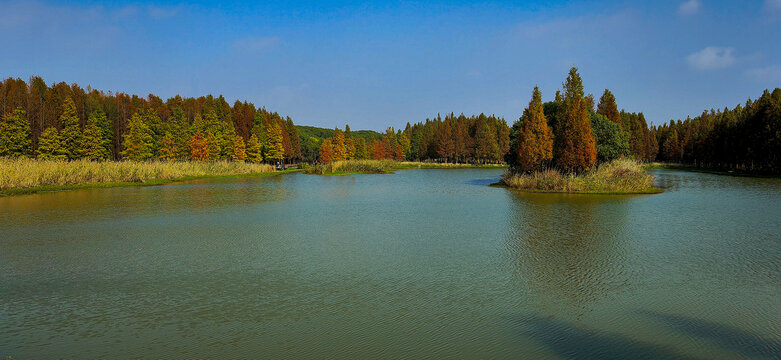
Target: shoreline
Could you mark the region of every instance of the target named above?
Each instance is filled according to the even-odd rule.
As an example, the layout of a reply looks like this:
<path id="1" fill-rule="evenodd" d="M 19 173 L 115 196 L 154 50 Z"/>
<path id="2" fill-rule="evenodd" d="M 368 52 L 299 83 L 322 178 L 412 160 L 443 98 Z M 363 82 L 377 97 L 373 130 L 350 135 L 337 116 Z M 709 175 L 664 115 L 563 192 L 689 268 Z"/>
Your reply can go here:
<path id="1" fill-rule="evenodd" d="M 14 196 L 19 195 L 28 195 L 42 193 L 67 191 L 89 189 L 102 189 L 124 187 L 140 187 L 170 185 L 176 183 L 194 180 L 207 179 L 232 178 L 249 177 L 262 177 L 282 175 L 302 171 L 299 169 L 284 170 L 268 172 L 241 174 L 219 175 L 189 176 L 166 179 L 157 179 L 144 182 L 115 182 L 89 183 L 65 185 L 49 185 L 26 188 L 12 188 L 0 190 L 0 197 Z"/>
<path id="2" fill-rule="evenodd" d="M 767 174 L 746 172 L 734 170 L 723 170 L 715 168 L 707 168 L 675 163 L 666 163 L 655 162 L 643 166 L 648 170 L 676 170 L 710 174 L 719 175 L 740 177 L 763 178 L 781 178 L 781 174 L 774 175 L 772 174 Z"/>

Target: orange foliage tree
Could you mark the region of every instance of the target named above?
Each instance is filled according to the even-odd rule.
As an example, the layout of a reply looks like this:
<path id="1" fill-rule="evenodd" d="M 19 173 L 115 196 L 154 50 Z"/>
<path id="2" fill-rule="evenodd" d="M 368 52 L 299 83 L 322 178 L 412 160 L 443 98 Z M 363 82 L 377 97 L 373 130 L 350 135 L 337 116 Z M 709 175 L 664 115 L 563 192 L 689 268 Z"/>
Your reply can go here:
<path id="1" fill-rule="evenodd" d="M 531 100 L 528 106 L 524 111 L 515 141 L 515 164 L 519 170 L 527 172 L 541 170 L 553 158 L 553 135 L 547 123 L 543 110 L 543 106 L 540 93 L 539 88 L 535 86 Z"/>
<path id="2" fill-rule="evenodd" d="M 190 139 L 189 143 L 190 149 L 190 156 L 192 160 L 205 161 L 209 159 L 209 147 L 208 143 L 201 132 L 196 132 Z"/>
<path id="3" fill-rule="evenodd" d="M 332 143 L 330 139 L 325 139 L 320 147 L 319 155 L 321 163 L 330 163 L 335 161 L 334 156 L 334 151 Z"/>
<path id="4" fill-rule="evenodd" d="M 596 162 L 596 143 L 592 132 L 581 78 L 577 71 L 577 67 L 572 67 L 564 85 L 564 98 L 562 110 L 557 126 L 555 154 L 557 165 L 564 171 L 579 173 L 591 169 Z"/>

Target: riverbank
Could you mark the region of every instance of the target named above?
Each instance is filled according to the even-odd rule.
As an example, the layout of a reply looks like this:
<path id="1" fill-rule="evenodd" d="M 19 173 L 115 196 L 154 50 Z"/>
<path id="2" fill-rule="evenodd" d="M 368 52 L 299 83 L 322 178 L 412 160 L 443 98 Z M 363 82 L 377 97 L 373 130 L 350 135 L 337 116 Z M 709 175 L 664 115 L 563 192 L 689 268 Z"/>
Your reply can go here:
<path id="1" fill-rule="evenodd" d="M 62 160 L 44 160 L 25 158 L 0 158 L 0 196 L 27 194 L 42 192 L 94 188 L 106 188 L 132 186 L 151 186 L 204 178 L 219 178 L 247 176 L 268 176 L 297 171 L 293 170 L 278 171 L 271 165 L 224 161 L 207 162 L 193 161 L 151 161 L 147 162 L 125 161 L 108 161 L 100 162 L 85 160 L 66 161 Z"/>
<path id="2" fill-rule="evenodd" d="M 645 170 L 642 165 L 633 160 L 625 159 L 620 159 L 601 165 L 594 170 L 579 175 L 569 174 L 563 174 L 556 170 L 551 169 L 527 174 L 517 174 L 508 172 L 503 175 L 500 184 L 515 189 L 529 192 L 554 193 L 601 194 L 649 194 L 662 193 L 661 189 L 653 187 L 654 177 Z"/>
<path id="3" fill-rule="evenodd" d="M 303 170 L 305 174 L 328 175 L 334 175 L 339 176 L 343 175 L 366 174 L 386 174 L 391 173 L 395 170 L 410 169 L 446 169 L 469 168 L 503 168 L 507 166 L 503 164 L 471 164 L 449 163 L 417 162 L 402 162 L 390 160 L 346 160 L 344 161 L 338 161 L 326 164 L 304 167 Z"/>

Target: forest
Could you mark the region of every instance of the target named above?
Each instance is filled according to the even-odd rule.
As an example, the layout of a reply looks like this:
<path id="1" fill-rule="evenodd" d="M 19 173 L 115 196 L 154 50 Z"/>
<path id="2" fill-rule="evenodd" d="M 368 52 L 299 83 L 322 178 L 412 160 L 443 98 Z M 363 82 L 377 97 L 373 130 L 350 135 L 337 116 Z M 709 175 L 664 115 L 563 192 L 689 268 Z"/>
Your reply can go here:
<path id="1" fill-rule="evenodd" d="M 781 169 L 781 90 L 765 91 L 760 98 L 731 109 L 705 111 L 698 117 L 649 126 L 643 114 L 619 110 L 615 97 L 607 88 L 596 103 L 594 95 L 584 95 L 582 87 L 556 92 L 554 100 L 543 103 L 536 89 L 529 107 L 511 128 L 503 118 L 492 115 L 440 115 L 397 129 L 390 127 L 383 133 L 368 130 L 352 131 L 347 124 L 343 130 L 295 125 L 291 118 L 244 101 L 235 101 L 232 106 L 221 96 L 182 97 L 178 95 L 165 100 L 152 94 L 142 97 L 119 92 L 106 92 L 63 82 L 47 85 L 41 77 L 34 76 L 27 80 L 8 78 L 0 83 L 0 156 L 104 160 L 229 160 L 265 163 L 328 162 L 351 159 L 385 159 L 461 163 L 508 163 L 516 169 L 531 170 L 554 166 L 578 172 L 602 162 L 623 157 L 631 157 L 641 161 L 662 161 L 703 167 L 778 174 Z M 573 116 L 587 121 L 569 124 L 561 121 Z M 573 95 L 582 100 L 583 106 L 575 108 L 571 106 Z M 519 149 L 521 139 L 536 139 L 526 143 L 527 149 Z M 586 155 L 569 156 L 576 147 Z M 542 118 L 548 130 L 540 128 Z"/>

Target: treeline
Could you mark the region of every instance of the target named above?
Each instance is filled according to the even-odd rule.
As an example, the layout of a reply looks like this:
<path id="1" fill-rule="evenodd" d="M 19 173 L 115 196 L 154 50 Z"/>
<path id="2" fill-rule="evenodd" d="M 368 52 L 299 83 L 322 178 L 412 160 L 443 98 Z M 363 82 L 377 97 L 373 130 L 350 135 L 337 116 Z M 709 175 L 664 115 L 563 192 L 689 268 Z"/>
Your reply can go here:
<path id="1" fill-rule="evenodd" d="M 772 93 L 767 90 L 755 101 L 749 100 L 743 105 L 738 105 L 733 109 L 703 111 L 700 116 L 674 121 L 652 128 L 659 145 L 658 159 L 663 161 L 686 164 L 701 167 L 750 172 L 781 174 L 781 89 L 777 88 Z"/>
<path id="2" fill-rule="evenodd" d="M 497 163 L 502 161 L 509 148 L 509 127 L 503 119 L 482 114 L 468 117 L 462 114 L 457 117 L 452 113 L 442 119 L 441 115 L 412 125 L 408 123 L 404 130 L 396 130 L 390 126 L 379 139 L 354 138 L 347 124 L 344 132 L 335 128 L 332 137 L 323 141 L 320 150 L 320 161 L 327 162 L 350 159 L 385 159 L 469 163 Z"/>
<path id="3" fill-rule="evenodd" d="M 176 96 L 165 100 L 151 94 L 144 98 L 134 95 L 106 92 L 63 83 L 48 85 L 39 77 L 32 77 L 28 83 L 20 79 L 9 78 L 0 83 L 0 156 L 36 156 L 45 158 L 134 159 L 190 159 L 205 160 L 226 159 L 277 162 L 302 160 L 300 140 L 297 130 L 291 119 L 255 106 L 251 103 L 236 101 L 232 106 L 222 97 L 204 96 L 196 98 Z"/>
<path id="4" fill-rule="evenodd" d="M 593 95 L 585 95 L 581 77 L 573 66 L 564 84 L 563 92 L 557 91 L 554 101 L 543 103 L 540 89 L 535 87 L 529 104 L 520 119 L 514 123 L 510 133 L 510 151 L 505 159 L 515 172 L 532 172 L 552 168 L 556 168 L 564 172 L 581 173 L 592 169 L 599 162 L 607 162 L 618 158 L 631 156 L 642 161 L 653 160 L 657 153 L 656 139 L 653 132 L 649 130 L 643 114 L 629 113 L 623 110 L 619 112 L 614 95 L 606 88 L 595 109 Z"/>

